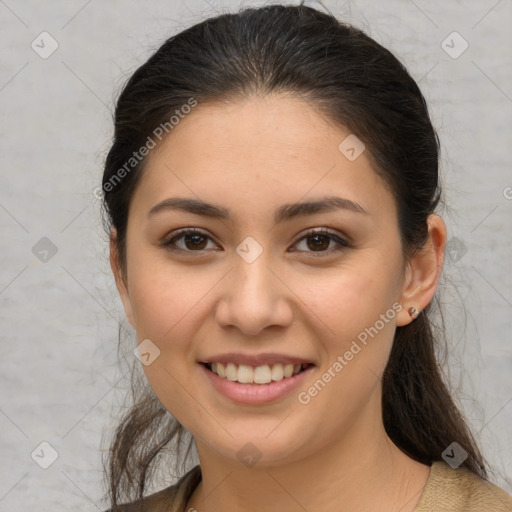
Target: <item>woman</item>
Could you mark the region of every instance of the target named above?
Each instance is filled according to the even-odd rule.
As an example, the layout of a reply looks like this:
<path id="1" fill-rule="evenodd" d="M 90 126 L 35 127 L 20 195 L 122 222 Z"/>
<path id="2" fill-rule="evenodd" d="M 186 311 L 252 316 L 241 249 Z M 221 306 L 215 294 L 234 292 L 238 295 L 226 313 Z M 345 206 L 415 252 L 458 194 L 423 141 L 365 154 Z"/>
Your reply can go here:
<path id="1" fill-rule="evenodd" d="M 483 457 L 440 376 L 429 314 L 443 264 L 447 228 L 435 211 L 441 192 L 438 180 L 438 140 L 423 97 L 414 80 L 392 54 L 362 32 L 310 7 L 273 5 L 209 19 L 169 39 L 128 81 L 116 105 L 114 142 L 107 157 L 102 183 L 110 236 L 111 265 L 128 320 L 137 334 L 137 354 L 148 382 L 116 431 L 108 464 L 111 510 L 178 511 L 328 511 L 512 511 L 512 497 L 488 481 Z M 145 497 L 159 458 L 167 448 L 180 459 L 180 447 L 185 433 L 191 433 L 201 463 L 182 474 L 178 483 Z"/>

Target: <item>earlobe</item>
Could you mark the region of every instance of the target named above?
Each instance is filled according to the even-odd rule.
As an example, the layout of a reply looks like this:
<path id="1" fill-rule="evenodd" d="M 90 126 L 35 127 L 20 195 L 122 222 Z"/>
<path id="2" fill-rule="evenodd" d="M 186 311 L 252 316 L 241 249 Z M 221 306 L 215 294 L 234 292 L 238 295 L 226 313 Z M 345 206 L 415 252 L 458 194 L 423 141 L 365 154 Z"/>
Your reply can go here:
<path id="1" fill-rule="evenodd" d="M 424 310 L 431 301 L 437 288 L 444 261 L 444 254 L 446 242 L 446 228 L 442 219 L 437 215 L 431 214 L 427 220 L 428 228 L 428 238 L 423 248 L 417 251 L 410 259 L 408 263 L 400 302 L 403 308 L 397 316 L 397 326 L 407 325 L 416 319 L 419 314 Z"/>
<path id="2" fill-rule="evenodd" d="M 124 275 L 120 264 L 117 243 L 117 237 L 115 228 L 112 228 L 110 235 L 110 263 L 112 272 L 114 276 L 117 289 L 120 296 L 127 319 L 131 326 L 135 329 L 135 323 L 133 317 L 133 313 L 129 296 L 126 276 Z"/>

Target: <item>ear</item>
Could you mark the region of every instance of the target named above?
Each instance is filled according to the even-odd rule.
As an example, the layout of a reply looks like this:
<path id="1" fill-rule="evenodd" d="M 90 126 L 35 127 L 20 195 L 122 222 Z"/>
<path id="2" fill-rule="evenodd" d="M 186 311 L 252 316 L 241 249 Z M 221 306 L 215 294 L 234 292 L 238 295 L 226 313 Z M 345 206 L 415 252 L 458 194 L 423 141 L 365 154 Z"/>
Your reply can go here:
<path id="1" fill-rule="evenodd" d="M 120 264 L 117 243 L 117 234 L 115 228 L 112 228 L 110 234 L 110 264 L 115 280 L 117 289 L 121 298 L 126 316 L 131 326 L 135 329 L 135 325 L 131 303 L 129 296 L 127 282 L 127 277 L 125 276 Z"/>
<path id="2" fill-rule="evenodd" d="M 443 266 L 447 234 L 444 222 L 438 215 L 431 214 L 427 219 L 428 229 L 428 238 L 425 246 L 412 256 L 408 263 L 400 302 L 404 308 L 397 315 L 397 326 L 407 325 L 415 319 L 409 313 L 409 308 L 414 307 L 419 313 L 429 304 L 435 294 Z"/>

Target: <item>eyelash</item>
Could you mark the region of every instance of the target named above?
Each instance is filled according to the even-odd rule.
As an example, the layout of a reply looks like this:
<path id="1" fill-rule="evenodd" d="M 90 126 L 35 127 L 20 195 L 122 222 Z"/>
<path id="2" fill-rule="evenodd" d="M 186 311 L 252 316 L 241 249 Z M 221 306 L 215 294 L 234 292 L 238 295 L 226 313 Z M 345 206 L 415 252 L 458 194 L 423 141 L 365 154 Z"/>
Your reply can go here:
<path id="1" fill-rule="evenodd" d="M 305 252 L 309 253 L 315 257 L 321 257 L 353 246 L 349 242 L 340 237 L 336 234 L 325 228 L 313 229 L 307 232 L 299 239 L 295 243 L 295 245 L 303 240 L 316 235 L 326 236 L 338 244 L 338 248 L 322 251 L 293 251 L 296 252 Z M 194 228 L 185 228 L 180 230 L 171 238 L 164 241 L 162 245 L 169 251 L 179 251 L 187 253 L 200 253 L 205 250 L 200 250 L 196 251 L 178 248 L 174 247 L 176 241 L 187 235 L 199 235 L 203 237 L 211 239 L 211 237 L 205 233 Z"/>

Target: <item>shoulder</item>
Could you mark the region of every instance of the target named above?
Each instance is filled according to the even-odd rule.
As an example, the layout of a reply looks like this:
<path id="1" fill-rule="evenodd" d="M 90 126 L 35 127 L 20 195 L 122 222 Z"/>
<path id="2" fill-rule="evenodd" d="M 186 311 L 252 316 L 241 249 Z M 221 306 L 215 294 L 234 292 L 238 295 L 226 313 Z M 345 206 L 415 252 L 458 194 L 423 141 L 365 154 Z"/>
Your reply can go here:
<path id="1" fill-rule="evenodd" d="M 449 465 L 441 461 L 437 461 L 432 464 L 430 475 L 415 512 L 427 512 L 431 511 L 440 512 L 512 512 L 512 497 L 499 487 L 483 479 L 465 468 L 452 469 Z"/>
<path id="2" fill-rule="evenodd" d="M 184 475 L 173 485 L 145 497 L 141 500 L 120 505 L 116 508 L 115 512 L 185 512 L 186 503 L 201 479 L 200 465 L 196 465 Z M 113 509 L 109 509 L 103 512 L 113 512 Z"/>

